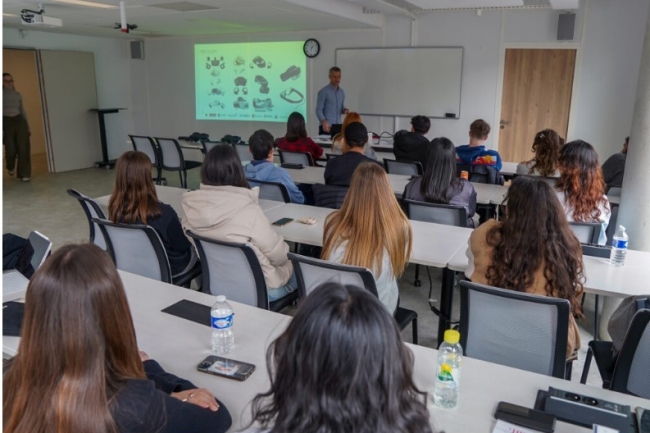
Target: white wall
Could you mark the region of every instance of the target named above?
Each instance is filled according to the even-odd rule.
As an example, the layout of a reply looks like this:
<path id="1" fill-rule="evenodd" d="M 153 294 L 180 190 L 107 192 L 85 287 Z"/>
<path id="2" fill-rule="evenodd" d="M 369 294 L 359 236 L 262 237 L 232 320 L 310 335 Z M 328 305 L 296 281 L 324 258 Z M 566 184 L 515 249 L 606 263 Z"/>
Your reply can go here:
<path id="1" fill-rule="evenodd" d="M 113 38 L 102 38 L 33 31 L 29 30 L 24 32 L 24 37 L 21 37 L 17 29 L 4 28 L 3 33 L 3 47 L 9 47 L 94 52 L 96 81 L 99 107 L 105 108 L 123 107 L 129 109 L 120 113 L 105 115 L 109 154 L 109 158 L 115 158 L 127 149 L 125 137 L 132 130 L 133 120 L 132 111 L 134 107 L 131 101 L 131 80 L 129 47 L 127 42 L 121 39 Z M 99 138 L 97 143 L 88 143 L 92 146 L 100 146 Z M 69 127 L 74 128 L 75 124 Z"/>

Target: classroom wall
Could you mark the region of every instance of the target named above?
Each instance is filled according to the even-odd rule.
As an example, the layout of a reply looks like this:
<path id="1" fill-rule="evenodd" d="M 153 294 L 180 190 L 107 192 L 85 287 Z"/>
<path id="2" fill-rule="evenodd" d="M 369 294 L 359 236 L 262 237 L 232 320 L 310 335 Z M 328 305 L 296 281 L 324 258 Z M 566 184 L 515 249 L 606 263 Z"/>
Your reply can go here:
<path id="1" fill-rule="evenodd" d="M 93 52 L 94 54 L 98 102 L 100 108 L 126 107 L 126 111 L 105 116 L 109 154 L 109 158 L 115 158 L 127 149 L 125 137 L 133 129 L 132 112 L 134 107 L 131 101 L 131 79 L 129 46 L 125 40 L 117 38 L 103 38 L 72 35 L 27 30 L 23 32 L 23 38 L 17 29 L 3 28 L 3 48 L 25 48 L 80 51 Z M 99 141 L 88 145 L 100 146 Z"/>

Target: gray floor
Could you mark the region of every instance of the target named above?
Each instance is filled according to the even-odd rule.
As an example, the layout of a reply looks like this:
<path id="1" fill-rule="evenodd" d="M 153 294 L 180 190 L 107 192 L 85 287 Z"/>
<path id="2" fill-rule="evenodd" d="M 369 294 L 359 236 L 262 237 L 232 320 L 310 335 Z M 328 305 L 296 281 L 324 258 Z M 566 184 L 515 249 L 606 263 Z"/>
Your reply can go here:
<path id="1" fill-rule="evenodd" d="M 26 237 L 31 230 L 38 230 L 51 239 L 55 249 L 67 243 L 87 241 L 89 233 L 87 221 L 79 204 L 66 193 L 67 188 L 73 188 L 91 197 L 96 197 L 110 193 L 113 187 L 114 175 L 112 170 L 98 169 L 89 169 L 57 174 L 35 172 L 31 182 L 24 183 L 8 176 L 5 169 L 3 179 L 3 233 L 11 232 Z M 420 276 L 422 287 L 414 287 L 414 266 L 409 266 L 400 283 L 401 306 L 418 311 L 419 319 L 419 344 L 429 347 L 436 347 L 437 319 L 428 307 L 428 298 L 429 284 L 425 269 L 421 268 Z M 588 295 L 585 304 L 585 318 L 580 321 L 582 345 L 578 361 L 574 362 L 572 381 L 578 381 L 581 375 L 587 344 L 592 338 L 591 334 L 593 313 L 593 298 Z M 433 284 L 432 298 L 439 300 L 442 273 L 440 269 L 430 268 Z M 188 173 L 188 188 L 197 188 L 199 183 L 198 169 Z M 595 386 L 601 386 L 596 366 L 592 365 L 588 383 Z M 165 173 L 169 186 L 181 186 L 176 173 Z M 457 289 L 454 301 L 454 321 L 459 319 L 459 297 Z M 411 330 L 409 326 L 403 333 L 404 339 L 411 342 Z"/>

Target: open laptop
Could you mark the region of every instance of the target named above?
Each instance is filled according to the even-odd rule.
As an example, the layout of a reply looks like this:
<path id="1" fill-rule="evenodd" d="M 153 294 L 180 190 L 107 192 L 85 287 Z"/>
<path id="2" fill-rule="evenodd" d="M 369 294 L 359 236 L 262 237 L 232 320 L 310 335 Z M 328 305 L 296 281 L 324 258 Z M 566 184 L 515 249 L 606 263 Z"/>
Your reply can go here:
<path id="1" fill-rule="evenodd" d="M 8 300 L 7 296 L 20 293 L 25 291 L 32 275 L 42 264 L 50 252 L 52 244 L 49 239 L 37 231 L 32 231 L 29 236 L 18 257 L 15 269 L 7 271 L 3 273 L 3 301 Z"/>

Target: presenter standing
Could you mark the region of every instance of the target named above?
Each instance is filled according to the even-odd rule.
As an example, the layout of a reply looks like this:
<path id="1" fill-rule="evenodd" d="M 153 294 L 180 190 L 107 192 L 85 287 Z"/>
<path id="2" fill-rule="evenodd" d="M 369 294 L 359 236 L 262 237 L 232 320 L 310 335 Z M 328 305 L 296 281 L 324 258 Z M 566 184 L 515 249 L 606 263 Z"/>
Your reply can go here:
<path id="1" fill-rule="evenodd" d="M 319 129 L 319 135 L 328 134 L 333 135 L 341 131 L 341 114 L 346 114 L 350 111 L 344 106 L 345 94 L 343 90 L 339 85 L 341 78 L 341 69 L 335 66 L 329 69 L 329 77 L 330 83 L 321 89 L 318 93 L 316 108 L 316 114 L 320 122 Z"/>
<path id="2" fill-rule="evenodd" d="M 25 182 L 29 182 L 31 174 L 30 145 L 30 132 L 21 94 L 15 90 L 13 77 L 7 73 L 3 73 L 3 131 L 4 129 L 3 141 L 5 148 L 6 165 L 9 175 L 13 176 L 16 163 L 16 157 L 18 160 L 17 177 Z"/>

